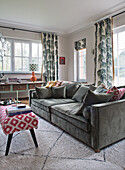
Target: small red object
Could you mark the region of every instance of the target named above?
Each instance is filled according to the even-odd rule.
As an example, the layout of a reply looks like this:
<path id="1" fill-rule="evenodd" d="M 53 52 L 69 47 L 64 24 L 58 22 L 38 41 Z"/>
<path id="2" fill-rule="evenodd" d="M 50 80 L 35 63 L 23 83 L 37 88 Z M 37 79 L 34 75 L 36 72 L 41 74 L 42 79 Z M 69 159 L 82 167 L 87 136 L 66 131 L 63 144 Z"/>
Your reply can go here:
<path id="1" fill-rule="evenodd" d="M 32 73 L 32 77 L 29 79 L 32 81 L 36 81 L 37 79 L 35 75 L 34 70 Z"/>

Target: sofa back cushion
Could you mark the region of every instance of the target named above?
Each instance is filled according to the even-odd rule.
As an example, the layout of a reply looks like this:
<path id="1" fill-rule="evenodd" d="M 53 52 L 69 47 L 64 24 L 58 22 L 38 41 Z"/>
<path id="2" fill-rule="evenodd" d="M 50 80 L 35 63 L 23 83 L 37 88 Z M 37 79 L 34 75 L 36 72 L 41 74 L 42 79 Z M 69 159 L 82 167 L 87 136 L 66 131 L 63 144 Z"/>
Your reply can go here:
<path id="1" fill-rule="evenodd" d="M 84 104 L 84 106 L 89 106 L 93 104 L 96 104 L 108 102 L 113 96 L 113 93 L 108 94 L 104 93 L 95 93 L 90 90 L 88 90 L 88 92 L 84 98 L 83 100 Z"/>
<path id="2" fill-rule="evenodd" d="M 89 87 L 82 85 L 81 85 L 79 89 L 77 91 L 72 98 L 73 100 L 77 100 L 76 101 L 81 103 L 82 101 L 83 103 L 83 99 L 87 92 L 88 92 L 89 88 Z"/>
<path id="3" fill-rule="evenodd" d="M 66 87 L 65 86 L 62 86 L 58 87 L 52 87 L 52 98 L 66 98 Z"/>
<path id="4" fill-rule="evenodd" d="M 118 88 L 114 86 L 115 87 L 112 87 L 109 91 L 108 89 L 107 94 L 113 93 L 113 96 L 110 101 L 114 101 L 119 100 L 121 99 L 125 92 L 125 88 L 119 88 L 118 90 Z"/>
<path id="5" fill-rule="evenodd" d="M 45 87 L 48 88 L 50 88 L 54 86 L 59 82 L 57 81 L 48 81 Z"/>
<path id="6" fill-rule="evenodd" d="M 35 87 L 37 96 L 39 99 L 50 98 L 52 97 L 52 92 L 51 88 L 39 87 Z"/>
<path id="7" fill-rule="evenodd" d="M 78 84 L 69 83 L 71 84 L 68 83 L 66 83 L 62 85 L 66 86 L 66 97 L 68 98 L 72 98 L 74 94 L 75 94 L 78 89 L 80 85 Z"/>

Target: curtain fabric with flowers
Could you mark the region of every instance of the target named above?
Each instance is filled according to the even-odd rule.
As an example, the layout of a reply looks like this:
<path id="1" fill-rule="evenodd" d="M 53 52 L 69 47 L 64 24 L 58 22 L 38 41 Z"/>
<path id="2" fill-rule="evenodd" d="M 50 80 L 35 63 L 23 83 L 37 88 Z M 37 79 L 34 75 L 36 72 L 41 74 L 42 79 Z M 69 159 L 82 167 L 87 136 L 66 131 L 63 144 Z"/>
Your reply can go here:
<path id="1" fill-rule="evenodd" d="M 75 42 L 75 48 L 77 51 L 81 49 L 86 48 L 86 38 L 83 39 Z"/>
<path id="2" fill-rule="evenodd" d="M 54 34 L 48 33 L 42 33 L 42 37 L 43 53 L 43 61 L 42 74 L 46 82 L 49 81 L 59 80 L 58 79 L 58 36 Z"/>
<path id="3" fill-rule="evenodd" d="M 112 48 L 112 18 L 107 18 L 95 24 L 96 29 L 95 34 L 95 82 L 96 86 L 98 86 L 102 83 L 107 87 L 111 87 L 113 82 L 113 71 Z"/>

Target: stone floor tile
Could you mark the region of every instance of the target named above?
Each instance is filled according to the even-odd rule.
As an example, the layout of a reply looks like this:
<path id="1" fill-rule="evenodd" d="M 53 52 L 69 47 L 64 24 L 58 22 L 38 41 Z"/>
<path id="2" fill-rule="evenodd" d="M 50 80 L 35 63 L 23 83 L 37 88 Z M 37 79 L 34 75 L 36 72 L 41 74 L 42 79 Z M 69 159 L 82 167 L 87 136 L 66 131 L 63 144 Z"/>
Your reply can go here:
<path id="1" fill-rule="evenodd" d="M 0 170 L 41 170 L 43 166 L 44 162 L 46 158 L 41 156 L 41 157 L 36 156 L 22 155 L 12 154 L 14 155 L 11 155 L 0 157 Z"/>
<path id="2" fill-rule="evenodd" d="M 94 160 L 88 160 L 72 159 L 66 159 L 52 158 L 48 158 L 44 167 L 43 170 L 123 170 L 123 168 L 117 165 L 113 164 L 109 162 L 106 162 Z"/>
<path id="3" fill-rule="evenodd" d="M 69 135 L 65 133 L 64 133 L 57 142 L 56 144 L 51 151 L 49 155 L 50 156 L 56 156 L 70 158 L 83 158 L 88 157 L 94 154 L 95 154 L 94 150 L 89 147 L 86 145 L 80 142 L 74 138 Z"/>

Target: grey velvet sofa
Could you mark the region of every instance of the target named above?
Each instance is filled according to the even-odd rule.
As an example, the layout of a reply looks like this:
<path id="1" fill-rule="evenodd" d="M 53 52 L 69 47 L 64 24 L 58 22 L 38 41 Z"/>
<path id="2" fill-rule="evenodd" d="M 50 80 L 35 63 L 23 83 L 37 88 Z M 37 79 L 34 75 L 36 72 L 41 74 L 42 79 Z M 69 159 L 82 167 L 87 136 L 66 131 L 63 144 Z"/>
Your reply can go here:
<path id="1" fill-rule="evenodd" d="M 29 93 L 29 105 L 30 103 L 32 109 L 36 114 L 62 129 L 69 134 L 88 145 L 89 146 L 94 149 L 95 152 L 99 152 L 100 150 L 101 149 L 122 139 L 125 138 L 125 95 L 123 96 L 121 100 L 110 102 L 98 104 L 91 105 L 90 107 L 89 114 L 89 118 L 86 119 L 83 115 L 75 115 L 74 112 L 76 112 L 81 107 L 81 103 L 74 100 L 70 98 L 62 99 L 56 99 L 52 98 L 48 99 L 37 99 L 36 97 L 35 90 L 30 90 Z"/>

